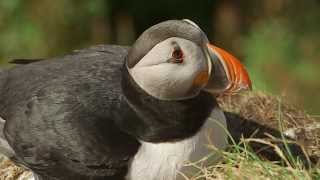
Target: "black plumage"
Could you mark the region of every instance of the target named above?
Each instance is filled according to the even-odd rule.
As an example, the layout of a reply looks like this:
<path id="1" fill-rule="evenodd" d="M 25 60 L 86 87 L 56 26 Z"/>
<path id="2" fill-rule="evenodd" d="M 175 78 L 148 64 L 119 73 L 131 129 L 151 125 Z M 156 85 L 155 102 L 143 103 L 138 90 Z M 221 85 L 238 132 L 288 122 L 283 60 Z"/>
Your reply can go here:
<path id="1" fill-rule="evenodd" d="M 62 175 L 67 179 L 73 178 L 86 179 L 91 176 L 97 179 L 118 174 L 124 176 L 127 166 L 127 162 L 137 151 L 139 144 L 134 138 L 121 131 L 116 127 L 113 115 L 116 112 L 121 113 L 120 106 L 121 93 L 120 82 L 120 67 L 122 66 L 124 57 L 127 53 L 127 48 L 112 46 L 100 46 L 72 55 L 57 59 L 53 59 L 16 67 L 8 70 L 6 78 L 1 81 L 0 110 L 0 116 L 7 120 L 5 127 L 5 136 L 17 155 L 16 160 L 33 170 L 41 176 L 48 178 Z"/>
<path id="2" fill-rule="evenodd" d="M 14 160 L 18 163 L 24 165 L 39 175 L 40 179 L 105 179 L 124 179 L 129 168 L 130 160 L 138 150 L 140 145 L 139 140 L 151 142 L 171 142 L 187 138 L 195 134 L 200 128 L 211 112 L 217 105 L 213 97 L 206 92 L 202 92 L 197 96 L 191 99 L 175 101 L 163 101 L 153 98 L 141 89 L 129 75 L 125 62 L 134 65 L 137 60 L 135 56 L 140 57 L 150 49 L 151 45 L 141 54 L 136 48 L 143 45 L 140 39 L 130 52 L 128 47 L 118 46 L 98 46 L 76 52 L 61 58 L 56 58 L 28 63 L 21 59 L 17 62 L 22 65 L 0 72 L 0 117 L 6 120 L 4 132 L 7 141 L 15 152 Z M 175 21 L 171 24 L 184 23 L 184 30 L 193 29 L 183 36 L 194 38 L 199 45 L 203 42 L 196 38 L 201 38 L 202 33 L 184 21 Z M 178 36 L 181 31 L 177 25 L 171 31 L 167 30 L 167 35 L 158 37 L 155 43 L 170 36 Z M 147 36 L 146 40 L 154 36 Z M 176 30 L 178 34 L 171 33 Z"/>
<path id="3" fill-rule="evenodd" d="M 152 142 L 173 141 L 192 136 L 201 126 L 215 104 L 212 97 L 204 91 L 198 98 L 182 101 L 160 101 L 148 95 L 134 83 L 123 66 L 124 59 L 128 51 L 128 47 L 112 46 L 99 46 L 60 58 L 47 60 L 16 67 L 3 72 L 0 76 L 5 78 L 1 79 L 0 108 L 0 116 L 7 120 L 4 133 L 9 143 L 16 152 L 16 161 L 31 169 L 45 179 L 89 179 L 108 179 L 123 178 L 127 171 L 129 159 L 137 152 L 139 145 L 137 138 Z M 121 89 L 121 75 L 123 79 L 124 93 Z"/>

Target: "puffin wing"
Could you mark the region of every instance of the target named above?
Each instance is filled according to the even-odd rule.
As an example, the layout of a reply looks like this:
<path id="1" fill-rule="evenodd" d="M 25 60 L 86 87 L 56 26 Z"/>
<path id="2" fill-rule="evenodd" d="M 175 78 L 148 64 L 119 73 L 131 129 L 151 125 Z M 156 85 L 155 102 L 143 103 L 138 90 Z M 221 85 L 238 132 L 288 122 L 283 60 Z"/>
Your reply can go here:
<path id="1" fill-rule="evenodd" d="M 28 64 L 44 60 L 46 59 L 14 59 L 8 62 L 11 64 L 23 64 L 21 65 L 25 64 Z"/>
<path id="2" fill-rule="evenodd" d="M 119 53 L 119 50 L 123 49 L 125 51 L 129 49 L 129 47 L 121 46 L 121 49 L 119 49 L 119 46 L 115 45 L 96 45 L 98 46 L 93 46 L 86 49 L 76 50 L 73 51 L 74 56 L 75 55 L 80 54 L 86 54 L 84 55 L 92 54 L 103 53 L 112 54 Z M 36 58 L 38 59 L 30 58 L 32 59 L 26 58 L 23 58 L 19 59 L 13 59 L 8 62 L 11 64 L 24 65 L 41 61 L 45 60 L 47 59 L 41 58 Z M 120 53 L 122 53 L 121 51 Z"/>
<path id="3" fill-rule="evenodd" d="M 113 121 L 114 116 L 122 113 L 117 110 L 121 94 L 120 71 L 128 48 L 117 46 L 97 46 L 74 53 L 63 57 L 43 60 L 11 68 L 5 71 L 6 76 L 0 85 L 0 117 L 5 118 L 4 133 L 5 139 L 14 151 L 18 162 L 31 169 L 45 179 L 51 177 L 56 177 L 62 179 L 94 179 L 98 177 L 123 176 L 127 168 L 129 159 L 136 153 L 139 143 L 132 137 L 120 131 Z"/>

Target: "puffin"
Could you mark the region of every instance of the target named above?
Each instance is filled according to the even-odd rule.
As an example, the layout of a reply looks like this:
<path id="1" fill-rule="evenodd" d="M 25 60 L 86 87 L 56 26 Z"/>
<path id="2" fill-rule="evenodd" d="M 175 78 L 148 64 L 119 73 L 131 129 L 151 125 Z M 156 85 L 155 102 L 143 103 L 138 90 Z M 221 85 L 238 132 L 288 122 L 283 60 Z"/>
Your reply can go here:
<path id="1" fill-rule="evenodd" d="M 15 67 L 0 70 L 0 151 L 17 164 L 30 170 L 33 174 L 32 179 L 47 180 L 174 180 L 188 170 L 186 163 L 201 159 L 213 150 L 208 150 L 209 143 L 219 148 L 227 146 L 226 119 L 216 100 L 217 96 L 233 94 L 239 91 L 251 89 L 251 82 L 245 67 L 233 56 L 224 50 L 210 44 L 206 35 L 195 22 L 186 20 L 168 20 L 157 24 L 144 31 L 131 47 L 114 45 L 99 45 L 89 48 L 75 51 L 71 54 L 58 58 L 30 60 L 26 59 L 13 60 Z"/>

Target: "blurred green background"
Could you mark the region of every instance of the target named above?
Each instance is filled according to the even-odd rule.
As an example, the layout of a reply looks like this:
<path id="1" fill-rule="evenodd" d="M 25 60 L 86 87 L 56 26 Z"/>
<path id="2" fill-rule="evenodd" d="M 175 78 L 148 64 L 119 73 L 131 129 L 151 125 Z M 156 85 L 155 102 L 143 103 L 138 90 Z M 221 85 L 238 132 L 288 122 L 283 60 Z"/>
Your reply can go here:
<path id="1" fill-rule="evenodd" d="M 8 61 L 13 58 L 42 58 L 65 55 L 73 50 L 88 47 L 92 45 L 105 43 L 128 45 L 132 44 L 139 34 L 148 27 L 164 20 L 188 18 L 199 24 L 207 34 L 212 43 L 231 52 L 242 60 L 246 64 L 254 84 L 254 88 L 280 95 L 285 95 L 291 102 L 303 107 L 311 114 L 319 115 L 320 109 L 320 16 L 320 2 L 316 0 L 295 1 L 289 0 L 241 0 L 237 1 L 207 0 L 190 1 L 186 0 L 160 0 L 156 1 L 144 0 L 47 0 L 0 0 L 0 65 L 6 66 Z"/>

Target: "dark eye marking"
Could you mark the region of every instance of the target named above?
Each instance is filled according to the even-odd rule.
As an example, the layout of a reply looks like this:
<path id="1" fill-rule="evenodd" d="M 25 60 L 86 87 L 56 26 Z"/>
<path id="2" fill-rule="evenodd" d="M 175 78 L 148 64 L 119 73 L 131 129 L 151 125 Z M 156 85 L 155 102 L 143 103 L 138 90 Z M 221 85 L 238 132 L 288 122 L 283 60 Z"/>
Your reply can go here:
<path id="1" fill-rule="evenodd" d="M 183 54 L 182 50 L 178 49 L 179 50 L 174 50 L 172 53 L 172 57 L 177 61 L 183 61 Z"/>
<path id="2" fill-rule="evenodd" d="M 172 57 L 170 62 L 175 63 L 182 63 L 184 59 L 184 54 L 182 50 L 179 45 L 175 42 L 172 42 L 173 48 L 174 46 L 173 51 L 171 57 L 172 55 Z"/>

